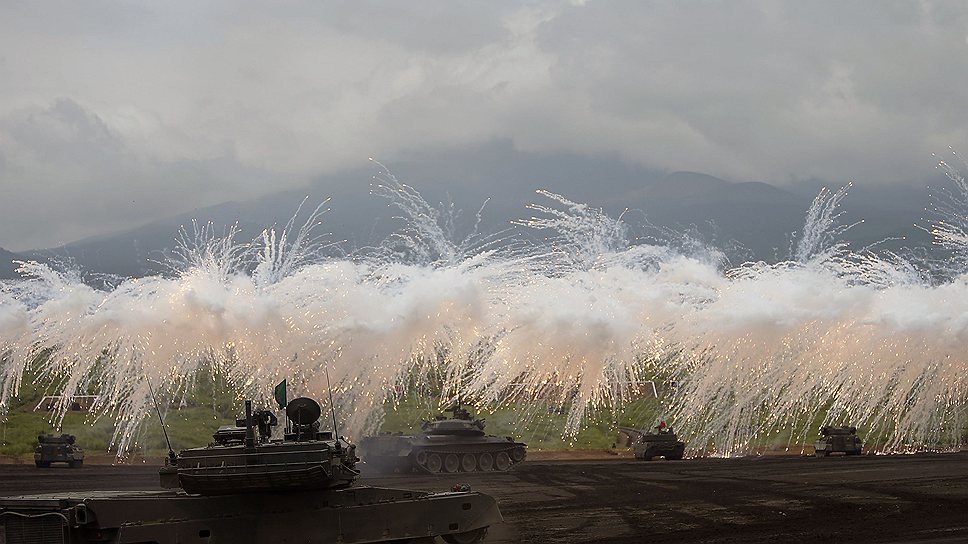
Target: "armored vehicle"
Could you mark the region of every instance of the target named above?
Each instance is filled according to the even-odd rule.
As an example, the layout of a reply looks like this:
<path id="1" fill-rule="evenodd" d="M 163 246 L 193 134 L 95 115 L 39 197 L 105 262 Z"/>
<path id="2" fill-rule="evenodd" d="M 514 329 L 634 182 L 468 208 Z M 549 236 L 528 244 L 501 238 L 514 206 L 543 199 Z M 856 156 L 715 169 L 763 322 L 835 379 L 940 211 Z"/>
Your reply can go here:
<path id="1" fill-rule="evenodd" d="M 364 438 L 359 442 L 364 461 L 378 470 L 391 470 L 405 472 L 450 473 L 483 471 L 506 471 L 525 459 L 527 445 L 508 437 L 486 436 L 484 419 L 475 419 L 458 402 L 450 410 L 452 417 L 438 415 L 432 420 L 424 421 L 421 426 L 422 432 L 416 436 L 388 433 Z"/>
<path id="2" fill-rule="evenodd" d="M 187 493 L 216 494 L 289 489 L 336 488 L 349 486 L 357 477 L 355 447 L 332 433 L 319 431 L 320 405 L 313 399 L 303 397 L 292 400 L 286 408 L 289 421 L 282 440 L 271 440 L 272 429 L 279 421 L 270 410 L 251 411 L 251 402 L 247 401 L 245 419 L 236 420 L 236 426 L 220 427 L 213 436 L 214 440 L 209 446 L 184 450 L 176 456 L 170 457 L 160 472 L 162 487 L 184 489 Z"/>
<path id="3" fill-rule="evenodd" d="M 74 468 L 82 466 L 84 458 L 84 452 L 75 442 L 75 436 L 68 434 L 62 434 L 58 436 L 50 434 L 38 435 L 38 443 L 34 454 L 35 466 L 42 468 L 49 468 L 53 462 L 62 462 L 67 463 L 69 467 Z"/>
<path id="4" fill-rule="evenodd" d="M 619 433 L 625 437 L 624 444 L 631 449 L 636 459 L 651 460 L 658 457 L 663 457 L 668 460 L 682 460 L 685 447 L 684 442 L 678 440 L 676 434 L 662 421 L 652 432 L 626 427 L 619 427 Z"/>
<path id="5" fill-rule="evenodd" d="M 0 542 L 5 544 L 70 542 L 114 544 L 240 542 L 262 544 L 285 542 L 336 542 L 347 543 L 404 542 L 434 542 L 437 537 L 450 544 L 471 544 L 483 541 L 490 525 L 503 521 L 495 499 L 458 484 L 453 491 L 437 493 L 356 485 L 355 448 L 331 432 L 319 432 L 319 405 L 309 398 L 291 400 L 286 410 L 290 420 L 282 439 L 271 439 L 275 416 L 266 410 L 252 412 L 250 403 L 246 403 L 246 418 L 235 426 L 219 428 L 210 446 L 169 453 L 169 459 L 159 473 L 165 490 L 72 492 L 0 498 Z"/>
<path id="6" fill-rule="evenodd" d="M 862 441 L 856 434 L 856 427 L 846 426 L 825 426 L 820 429 L 821 438 L 815 444 L 815 455 L 818 457 L 825 457 L 833 453 L 841 452 L 847 455 L 859 455 L 862 451 Z"/>

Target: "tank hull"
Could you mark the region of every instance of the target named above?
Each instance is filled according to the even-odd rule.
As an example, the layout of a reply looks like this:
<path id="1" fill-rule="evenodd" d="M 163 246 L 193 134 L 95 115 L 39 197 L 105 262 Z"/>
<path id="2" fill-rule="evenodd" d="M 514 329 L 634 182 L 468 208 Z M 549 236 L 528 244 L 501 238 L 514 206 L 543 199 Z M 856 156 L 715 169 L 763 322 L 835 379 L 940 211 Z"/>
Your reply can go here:
<path id="1" fill-rule="evenodd" d="M 674 432 L 667 430 L 655 433 L 649 433 L 642 430 L 626 427 L 619 427 L 619 438 L 618 442 L 630 448 L 636 459 L 649 460 L 660 457 L 670 460 L 680 460 L 684 457 L 685 443 L 679 440 Z"/>
<path id="2" fill-rule="evenodd" d="M 846 455 L 859 455 L 862 453 L 863 445 L 861 440 L 855 436 L 833 436 L 819 440 L 814 444 L 816 457 L 825 457 L 833 453 L 843 453 Z"/>
<path id="3" fill-rule="evenodd" d="M 526 444 L 491 436 L 419 435 L 415 436 L 397 435 L 382 435 L 364 438 L 359 445 L 362 457 L 368 468 L 385 471 L 440 473 L 507 471 L 526 458 Z"/>
<path id="4" fill-rule="evenodd" d="M 686 444 L 676 439 L 675 435 L 670 436 L 652 435 L 642 435 L 642 440 L 632 445 L 632 451 L 636 459 L 641 459 L 645 461 L 650 461 L 658 457 L 664 457 L 671 461 L 682 459 L 683 454 L 686 450 Z"/>
<path id="5" fill-rule="evenodd" d="M 355 464 L 355 446 L 334 449 L 335 442 L 319 441 L 285 442 L 262 444 L 250 447 L 239 446 L 213 446 L 184 450 L 176 457 L 176 466 L 165 466 L 160 470 L 161 486 L 168 488 L 183 488 L 187 493 L 208 494 L 225 494 L 306 489 L 317 489 L 347 487 L 357 478 L 358 472 L 342 461 L 350 457 Z"/>
<path id="6" fill-rule="evenodd" d="M 473 542 L 475 537 L 483 538 L 488 526 L 503 521 L 494 498 L 475 492 L 432 493 L 362 486 L 345 489 L 209 496 L 189 495 L 180 491 L 111 491 L 53 494 L 0 498 L 0 541 L 6 544 L 71 542 L 80 544 L 92 542 L 119 544 L 153 542 L 160 544 L 195 542 L 245 542 L 249 543 L 310 542 L 367 543 L 409 539 L 431 541 L 438 536 L 450 540 Z"/>
<path id="7" fill-rule="evenodd" d="M 650 441 L 646 441 L 633 444 L 632 450 L 635 458 L 643 460 L 651 460 L 655 458 L 663 457 L 668 460 L 681 460 L 684 454 L 685 446 L 684 442 L 678 441 Z"/>

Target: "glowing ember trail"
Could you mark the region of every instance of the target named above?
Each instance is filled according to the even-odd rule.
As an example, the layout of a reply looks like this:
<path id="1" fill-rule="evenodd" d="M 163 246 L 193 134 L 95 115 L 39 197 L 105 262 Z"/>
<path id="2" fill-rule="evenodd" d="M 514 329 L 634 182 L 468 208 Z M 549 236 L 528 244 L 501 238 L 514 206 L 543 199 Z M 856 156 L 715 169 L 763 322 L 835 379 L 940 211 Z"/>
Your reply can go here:
<path id="1" fill-rule="evenodd" d="M 846 191 L 820 193 L 787 263 L 755 262 L 728 269 L 723 253 L 697 244 L 632 244 L 626 221 L 551 193 L 538 192 L 544 203 L 529 206 L 535 217 L 517 222 L 517 229 L 534 229 L 545 241 L 535 244 L 514 230 L 453 240 L 453 214 L 430 206 L 414 191 L 384 172 L 375 193 L 394 202 L 408 224 L 377 248 L 348 258 L 327 256 L 328 246 L 311 233 L 325 215 L 317 208 L 300 229 L 291 224 L 247 243 L 202 228 L 185 237 L 167 275 L 130 279 L 106 290 L 86 286 L 78 276 L 31 262 L 20 267 L 24 278 L 0 287 L 0 410 L 16 395 L 26 371 L 57 394 L 101 394 L 97 416 L 115 418 L 118 452 L 127 451 L 146 414 L 149 399 L 146 376 L 170 399 L 189 394 L 201 372 L 217 372 L 244 394 L 267 400 L 275 384 L 287 377 L 297 393 L 325 397 L 324 367 L 329 367 L 338 403 L 346 407 L 350 436 L 370 428 L 386 399 L 433 376 L 443 376 L 444 394 L 520 406 L 535 399 L 550 400 L 570 410 L 564 433 L 578 431 L 588 407 L 619 407 L 633 382 L 649 378 L 676 386 L 665 410 L 693 451 L 730 455 L 751 451 L 786 430 L 797 443 L 814 434 L 817 421 L 858 425 L 870 430 L 880 451 L 954 448 L 965 442 L 968 356 L 968 187 L 958 172 L 942 163 L 954 186 L 937 201 L 936 245 L 953 257 L 933 263 L 909 261 L 895 254 L 856 253 L 837 240 L 845 229 L 836 212 Z"/>

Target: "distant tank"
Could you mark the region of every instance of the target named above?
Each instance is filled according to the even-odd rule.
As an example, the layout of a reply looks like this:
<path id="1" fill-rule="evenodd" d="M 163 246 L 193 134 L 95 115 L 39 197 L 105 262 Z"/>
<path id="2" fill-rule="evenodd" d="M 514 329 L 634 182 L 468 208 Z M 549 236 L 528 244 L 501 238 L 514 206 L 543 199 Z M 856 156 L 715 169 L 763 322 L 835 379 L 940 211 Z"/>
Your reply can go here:
<path id="1" fill-rule="evenodd" d="M 662 421 L 652 432 L 626 427 L 618 427 L 619 433 L 627 438 L 621 442 L 631 449 L 636 459 L 642 459 L 648 461 L 658 457 L 663 457 L 668 460 L 682 460 L 685 447 L 684 442 L 678 440 L 676 434 Z"/>
<path id="2" fill-rule="evenodd" d="M 58 436 L 50 434 L 38 435 L 38 443 L 34 454 L 35 466 L 42 468 L 49 468 L 53 462 L 65 462 L 70 468 L 82 467 L 84 458 L 84 452 L 75 442 L 75 436 L 68 434 L 62 434 Z"/>
<path id="3" fill-rule="evenodd" d="M 290 422 L 282 439 L 271 439 L 271 429 L 277 422 L 271 411 L 251 411 L 251 403 L 246 401 L 246 417 L 234 426 L 219 428 L 211 445 L 172 453 L 160 473 L 163 490 L 75 492 L 0 498 L 0 542 L 7 544 L 34 542 L 95 542 L 108 544 L 240 542 L 262 544 L 282 542 L 319 542 L 362 543 L 391 542 L 433 542 L 437 536 L 449 544 L 471 544 L 483 541 L 489 526 L 503 521 L 495 499 L 458 484 L 453 491 L 437 493 L 353 485 L 357 477 L 355 448 L 331 432 L 319 432 L 319 405 L 311 399 L 299 398 L 288 403 L 287 412 Z"/>
<path id="4" fill-rule="evenodd" d="M 862 451 L 862 441 L 856 434 L 856 427 L 848 426 L 825 426 L 820 429 L 821 438 L 815 444 L 815 455 L 818 457 L 825 457 L 833 453 L 841 452 L 847 455 L 859 455 Z"/>
<path id="5" fill-rule="evenodd" d="M 424 421 L 421 426 L 422 432 L 416 435 L 392 434 L 388 433 L 364 438 L 359 442 L 364 461 L 370 466 L 385 471 L 440 473 L 506 471 L 525 459 L 527 445 L 516 441 L 511 437 L 486 436 L 484 419 L 475 419 L 458 402 L 450 410 L 452 417 L 438 415 L 432 420 Z"/>

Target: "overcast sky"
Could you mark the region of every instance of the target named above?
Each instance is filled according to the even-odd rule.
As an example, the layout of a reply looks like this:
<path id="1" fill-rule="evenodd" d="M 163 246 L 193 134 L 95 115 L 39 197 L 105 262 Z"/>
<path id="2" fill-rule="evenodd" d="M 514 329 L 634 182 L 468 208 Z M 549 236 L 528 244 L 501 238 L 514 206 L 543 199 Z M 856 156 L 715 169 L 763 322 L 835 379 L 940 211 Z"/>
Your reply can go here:
<path id="1" fill-rule="evenodd" d="M 300 186 L 313 178 L 363 168 L 371 155 L 389 164 L 429 150 L 454 152 L 497 141 L 509 141 L 517 151 L 611 158 L 653 170 L 694 170 L 733 180 L 792 184 L 809 179 L 915 185 L 933 174 L 931 153 L 968 147 L 968 2 L 671 1 L 503 2 L 484 1 L 344 2 L 41 2 L 11 0 L 0 3 L 0 247 L 17 250 L 51 246 L 135 225 L 202 206 Z M 459 199 L 459 178 L 450 191 Z"/>

